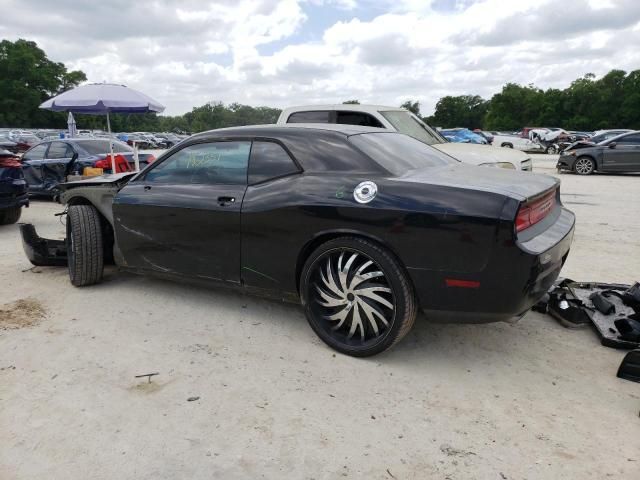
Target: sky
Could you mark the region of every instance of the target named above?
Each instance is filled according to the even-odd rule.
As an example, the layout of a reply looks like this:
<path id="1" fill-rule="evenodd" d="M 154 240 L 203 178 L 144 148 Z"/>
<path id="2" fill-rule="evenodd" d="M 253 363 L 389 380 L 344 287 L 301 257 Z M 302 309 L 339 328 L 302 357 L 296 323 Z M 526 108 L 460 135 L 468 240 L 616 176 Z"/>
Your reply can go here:
<path id="1" fill-rule="evenodd" d="M 166 107 L 165 114 L 178 115 L 211 101 L 280 107 L 357 100 L 361 102 L 396 106 L 409 99 L 420 101 L 422 115 L 431 115 L 439 98 L 446 95 L 477 94 L 489 99 L 507 83 L 534 84 L 541 88 L 564 88 L 587 72 L 600 76 L 614 68 L 628 71 L 640 68 L 640 0 L 375 0 L 224 0 L 212 2 L 201 0 L 103 0 L 94 2 L 65 0 L 0 0 L 0 38 L 13 40 L 23 38 L 36 41 L 51 59 L 85 72 L 89 81 L 122 83 L 150 95 Z"/>

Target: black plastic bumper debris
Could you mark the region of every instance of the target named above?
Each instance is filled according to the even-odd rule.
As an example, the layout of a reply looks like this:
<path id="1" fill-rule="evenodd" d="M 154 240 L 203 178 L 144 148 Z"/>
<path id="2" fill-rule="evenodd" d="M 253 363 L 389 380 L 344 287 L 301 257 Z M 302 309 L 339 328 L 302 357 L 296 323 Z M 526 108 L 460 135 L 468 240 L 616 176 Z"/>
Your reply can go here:
<path id="1" fill-rule="evenodd" d="M 20 224 L 23 246 L 26 255 L 31 263 L 36 266 L 67 266 L 67 252 L 64 240 L 55 240 L 42 238 L 37 235 L 35 228 L 32 224 Z"/>
<path id="2" fill-rule="evenodd" d="M 627 353 L 620 366 L 617 373 L 617 377 L 633 381 L 640 383 L 640 350 L 634 350 Z"/>
<path id="3" fill-rule="evenodd" d="M 546 310 L 564 326 L 570 328 L 577 328 L 591 324 L 600 338 L 602 345 L 615 348 L 626 349 L 636 349 L 640 347 L 640 325 L 638 313 L 633 310 L 639 306 L 635 301 L 637 285 L 610 284 L 597 282 L 575 282 L 569 279 L 563 279 L 556 282 L 555 286 L 548 292 Z M 539 311 L 543 311 L 543 305 L 538 305 Z"/>

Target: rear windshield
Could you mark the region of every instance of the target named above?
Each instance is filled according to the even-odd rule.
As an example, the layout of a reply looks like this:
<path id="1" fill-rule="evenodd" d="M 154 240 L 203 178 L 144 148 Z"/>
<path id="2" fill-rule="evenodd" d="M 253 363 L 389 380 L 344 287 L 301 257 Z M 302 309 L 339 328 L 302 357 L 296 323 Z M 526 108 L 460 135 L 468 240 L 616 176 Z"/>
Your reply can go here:
<path id="1" fill-rule="evenodd" d="M 413 170 L 456 163 L 456 160 L 416 139 L 406 135 L 395 133 L 367 133 L 349 136 L 349 140 L 358 148 L 375 161 L 394 175 L 401 176 L 409 170 Z"/>
<path id="2" fill-rule="evenodd" d="M 418 120 L 407 111 L 380 111 L 380 114 L 383 115 L 386 120 L 389 121 L 398 132 L 403 133 L 419 140 L 429 145 L 445 143 L 448 142 L 443 137 L 426 125 Z"/>
<path id="3" fill-rule="evenodd" d="M 109 153 L 110 149 L 109 142 L 108 140 L 74 140 L 74 143 L 91 155 L 97 155 Z M 126 153 L 134 151 L 125 143 L 118 141 L 113 141 L 113 151 L 116 153 Z"/>

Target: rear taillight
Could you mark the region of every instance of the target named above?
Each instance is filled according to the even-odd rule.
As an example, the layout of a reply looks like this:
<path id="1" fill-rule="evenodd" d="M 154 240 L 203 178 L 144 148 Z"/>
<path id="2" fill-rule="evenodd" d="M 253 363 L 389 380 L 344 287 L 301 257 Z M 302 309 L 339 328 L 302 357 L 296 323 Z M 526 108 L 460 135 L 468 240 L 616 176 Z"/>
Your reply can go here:
<path id="1" fill-rule="evenodd" d="M 521 205 L 518 211 L 515 222 L 516 232 L 520 232 L 543 220 L 553 209 L 556 203 L 556 189 L 534 200 Z"/>

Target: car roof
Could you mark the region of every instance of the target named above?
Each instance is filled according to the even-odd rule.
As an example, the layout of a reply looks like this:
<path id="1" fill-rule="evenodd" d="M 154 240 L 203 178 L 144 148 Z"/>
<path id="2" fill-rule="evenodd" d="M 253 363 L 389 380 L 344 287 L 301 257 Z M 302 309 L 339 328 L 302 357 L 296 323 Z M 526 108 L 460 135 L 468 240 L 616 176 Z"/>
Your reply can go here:
<path id="1" fill-rule="evenodd" d="M 406 109 L 399 107 L 395 107 L 379 105 L 355 104 L 325 104 L 321 105 L 312 105 L 294 106 L 283 109 L 282 113 L 291 114 L 300 111 L 313 111 L 336 110 L 345 110 L 372 113 L 380 111 L 407 111 Z"/>
<path id="2" fill-rule="evenodd" d="M 347 136 L 365 133 L 397 133 L 383 128 L 369 127 L 363 126 L 340 124 L 310 123 L 295 123 L 293 124 L 279 125 L 271 124 L 221 128 L 195 134 L 190 138 L 195 138 L 218 137 L 228 135 L 264 136 L 277 135 L 280 133 L 290 132 L 295 129 L 304 130 L 330 131 L 343 134 Z"/>

